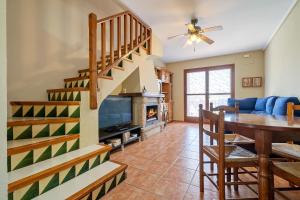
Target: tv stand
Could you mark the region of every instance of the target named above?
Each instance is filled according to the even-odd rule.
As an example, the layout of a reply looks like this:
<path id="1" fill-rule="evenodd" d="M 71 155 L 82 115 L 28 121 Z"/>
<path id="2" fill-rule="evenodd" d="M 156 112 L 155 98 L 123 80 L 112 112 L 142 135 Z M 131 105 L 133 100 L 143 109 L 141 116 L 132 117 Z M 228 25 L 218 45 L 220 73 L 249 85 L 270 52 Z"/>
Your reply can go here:
<path id="1" fill-rule="evenodd" d="M 137 141 L 141 141 L 141 128 L 143 127 L 136 125 L 127 125 L 129 126 L 117 127 L 119 128 L 115 127 L 110 129 L 102 130 L 99 131 L 99 142 L 107 144 L 109 139 L 119 139 L 121 140 L 121 144 L 117 146 L 113 146 L 113 148 L 112 150 L 120 149 L 120 147 L 123 151 L 126 145 Z M 126 139 L 125 134 L 129 132 L 131 134 L 135 134 L 138 136 L 129 138 Z"/>

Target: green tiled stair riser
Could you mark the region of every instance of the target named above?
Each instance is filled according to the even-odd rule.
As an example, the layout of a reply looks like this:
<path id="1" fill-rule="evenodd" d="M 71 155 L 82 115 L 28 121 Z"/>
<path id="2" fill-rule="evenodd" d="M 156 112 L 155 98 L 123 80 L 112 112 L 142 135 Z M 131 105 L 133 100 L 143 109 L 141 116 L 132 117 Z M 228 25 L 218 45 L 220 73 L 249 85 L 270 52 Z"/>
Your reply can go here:
<path id="1" fill-rule="evenodd" d="M 97 200 L 101 198 L 106 194 L 113 189 L 118 185 L 123 182 L 126 178 L 126 173 L 127 172 L 123 171 L 102 185 L 98 187 L 90 193 L 80 200 Z"/>
<path id="2" fill-rule="evenodd" d="M 88 88 L 89 86 L 89 79 L 85 79 L 81 80 L 78 80 L 65 82 L 65 88 L 75 88 L 79 87 L 84 88 Z"/>
<path id="3" fill-rule="evenodd" d="M 72 134 L 79 134 L 80 132 L 80 122 L 67 122 L 65 123 L 53 123 L 49 124 L 31 125 L 17 126 L 7 127 L 7 136 L 8 140 L 13 140 L 26 139 L 37 138 L 54 136 L 58 136 Z"/>
<path id="4" fill-rule="evenodd" d="M 12 105 L 12 116 L 15 117 L 74 117 L 79 118 L 80 116 L 80 106 L 78 105 Z"/>
<path id="5" fill-rule="evenodd" d="M 69 92 L 49 92 L 48 95 L 48 100 L 51 101 L 81 101 L 81 92 L 79 91 L 73 91 Z"/>
<path id="6" fill-rule="evenodd" d="M 16 170 L 45 160 L 50 159 L 57 156 L 73 151 L 79 149 L 79 139 L 76 139 L 68 141 L 59 143 L 36 149 L 31 150 L 29 151 L 11 155 L 7 157 L 8 172 L 9 171 Z"/>
<path id="7" fill-rule="evenodd" d="M 52 174 L 47 177 L 23 187 L 16 190 L 8 194 L 8 199 L 11 200 L 28 200 L 38 196 L 74 178 L 105 162 L 110 159 L 109 158 L 109 152 L 105 152 L 90 159 L 82 162 L 74 166 L 69 167 L 69 168 L 59 172 L 55 174 Z"/>

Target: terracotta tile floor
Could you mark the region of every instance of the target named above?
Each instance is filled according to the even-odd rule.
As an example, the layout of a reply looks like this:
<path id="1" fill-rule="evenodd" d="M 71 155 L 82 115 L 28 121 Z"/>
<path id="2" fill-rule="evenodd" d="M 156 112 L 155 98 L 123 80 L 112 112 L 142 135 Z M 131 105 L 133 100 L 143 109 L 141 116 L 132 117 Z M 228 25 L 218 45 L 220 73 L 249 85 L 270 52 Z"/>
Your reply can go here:
<path id="1" fill-rule="evenodd" d="M 158 199 L 162 200 L 172 200 L 183 199 L 187 200 L 198 199 L 218 199 L 218 193 L 215 187 L 206 179 L 205 182 L 205 192 L 200 194 L 199 189 L 199 183 L 198 160 L 199 155 L 198 142 L 198 128 L 197 124 L 183 123 L 171 123 L 165 128 L 163 132 L 155 135 L 144 141 L 127 146 L 124 151 L 120 151 L 112 154 L 111 159 L 119 161 L 128 164 L 127 176 L 127 180 L 103 198 L 107 200 L 154 200 Z M 240 186 L 238 194 L 228 188 L 226 192 L 228 198 L 237 197 L 256 197 L 256 195 L 246 187 Z M 299 199 L 300 192 L 288 192 L 288 199 Z M 276 185 L 281 184 L 287 184 L 283 180 L 275 179 Z M 275 199 L 284 199 L 277 195 Z M 249 179 L 245 175 L 242 179 Z"/>

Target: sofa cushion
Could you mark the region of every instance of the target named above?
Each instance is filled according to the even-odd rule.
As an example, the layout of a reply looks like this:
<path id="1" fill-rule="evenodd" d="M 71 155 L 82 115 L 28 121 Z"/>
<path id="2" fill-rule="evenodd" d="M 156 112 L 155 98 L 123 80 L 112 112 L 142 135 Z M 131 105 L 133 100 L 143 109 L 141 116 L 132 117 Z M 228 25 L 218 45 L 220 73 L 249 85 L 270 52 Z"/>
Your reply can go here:
<path id="1" fill-rule="evenodd" d="M 293 102 L 294 104 L 298 104 L 300 103 L 297 97 L 278 97 L 275 103 L 272 114 L 275 115 L 286 115 L 287 109 L 287 103 L 289 102 Z"/>
<path id="2" fill-rule="evenodd" d="M 260 111 L 254 110 L 256 111 L 252 111 L 251 114 L 264 115 L 268 114 L 264 111 Z"/>
<path id="3" fill-rule="evenodd" d="M 255 110 L 258 111 L 265 111 L 266 110 L 266 106 L 268 98 L 258 98 L 255 105 Z"/>
<path id="4" fill-rule="evenodd" d="M 276 100 L 278 97 L 276 96 L 272 96 L 268 97 L 268 99 L 266 105 L 266 113 L 268 114 L 272 114 L 273 110 Z"/>
<path id="5" fill-rule="evenodd" d="M 255 105 L 257 98 L 245 98 L 239 99 L 229 98 L 228 101 L 228 106 L 234 107 L 236 102 L 240 105 L 239 106 L 240 110 L 253 110 L 255 109 Z"/>

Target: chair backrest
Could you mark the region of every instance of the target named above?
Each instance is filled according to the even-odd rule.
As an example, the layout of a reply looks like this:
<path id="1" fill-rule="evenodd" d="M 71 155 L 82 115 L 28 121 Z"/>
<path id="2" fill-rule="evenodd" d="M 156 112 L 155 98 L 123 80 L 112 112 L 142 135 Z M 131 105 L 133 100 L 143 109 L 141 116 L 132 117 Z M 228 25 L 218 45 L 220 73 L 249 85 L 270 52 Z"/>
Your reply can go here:
<path id="1" fill-rule="evenodd" d="M 219 150 L 219 157 L 220 161 L 224 161 L 225 159 L 225 153 L 224 132 L 224 110 L 220 109 L 217 115 L 216 113 L 206 110 L 204 110 L 202 104 L 200 104 L 199 107 L 199 145 L 201 149 L 203 146 L 203 138 L 204 134 L 207 135 L 217 141 L 216 147 L 217 146 Z M 207 130 L 204 125 L 204 121 L 209 123 L 210 130 Z"/>
<path id="2" fill-rule="evenodd" d="M 210 111 L 218 111 L 222 110 L 226 112 L 238 114 L 239 112 L 239 104 L 237 103 L 235 103 L 235 107 L 234 107 L 223 105 L 215 107 L 214 108 L 212 101 L 210 104 Z"/>
<path id="3" fill-rule="evenodd" d="M 291 119 L 294 117 L 294 111 L 300 111 L 300 105 L 295 105 L 294 103 L 290 102 L 287 104 L 287 116 L 290 120 Z"/>

